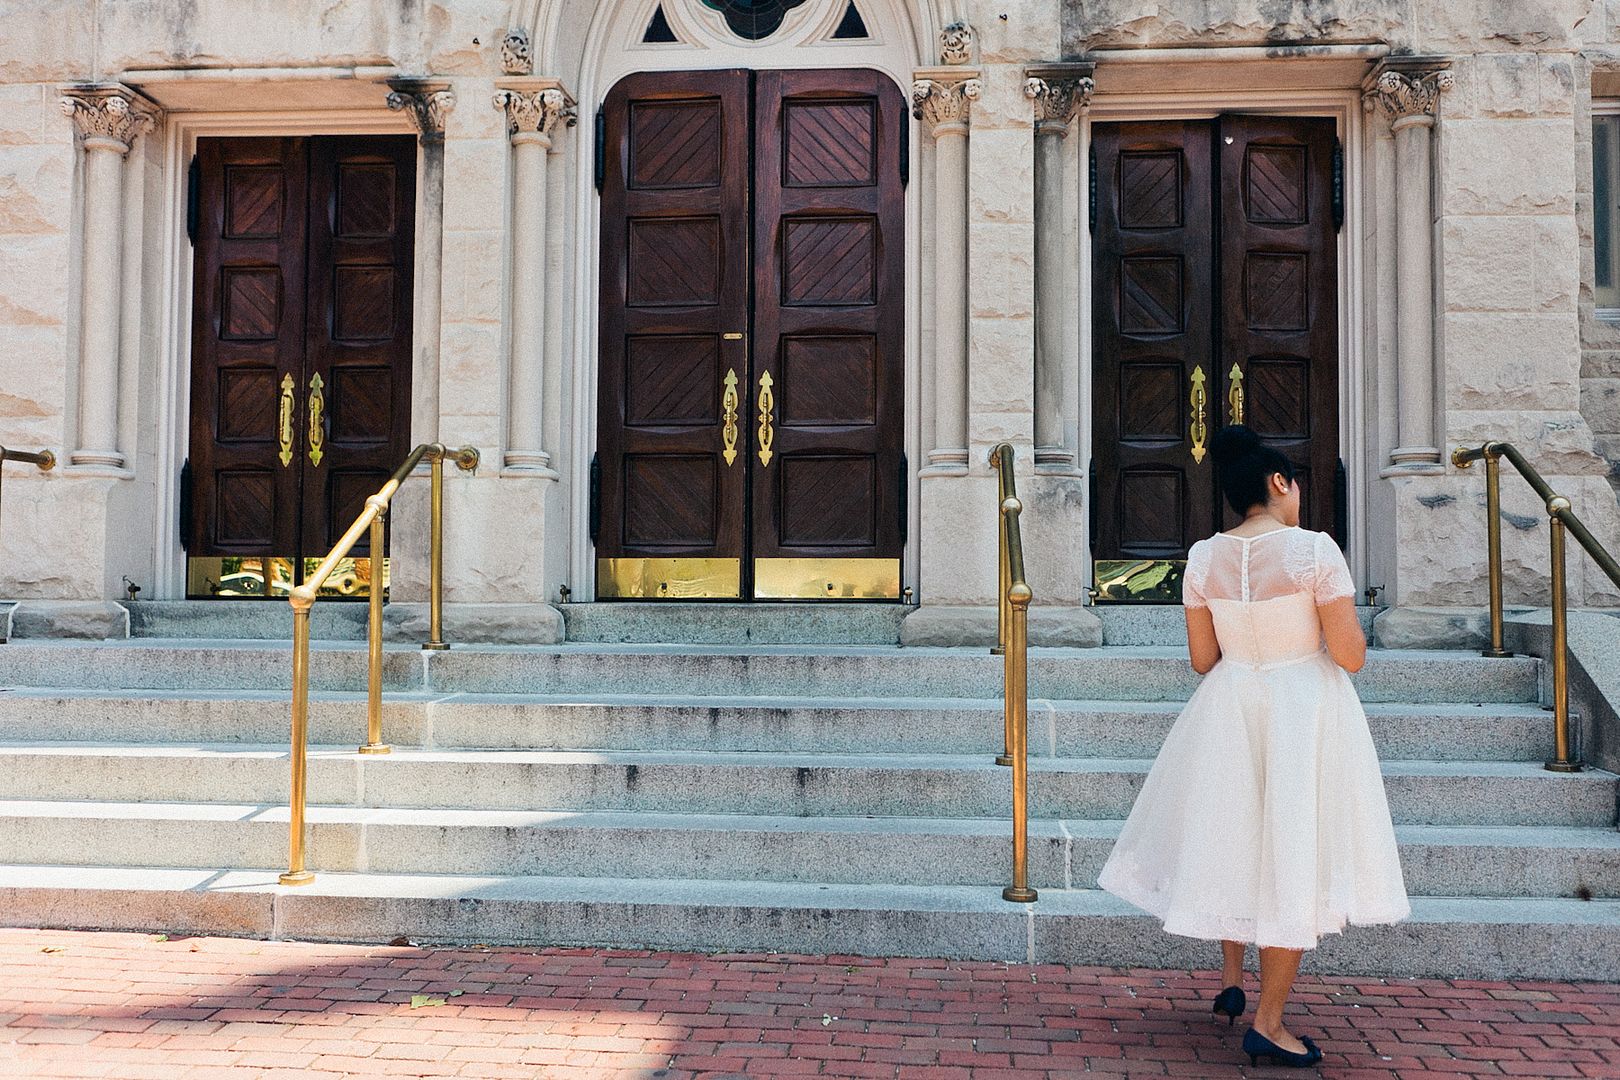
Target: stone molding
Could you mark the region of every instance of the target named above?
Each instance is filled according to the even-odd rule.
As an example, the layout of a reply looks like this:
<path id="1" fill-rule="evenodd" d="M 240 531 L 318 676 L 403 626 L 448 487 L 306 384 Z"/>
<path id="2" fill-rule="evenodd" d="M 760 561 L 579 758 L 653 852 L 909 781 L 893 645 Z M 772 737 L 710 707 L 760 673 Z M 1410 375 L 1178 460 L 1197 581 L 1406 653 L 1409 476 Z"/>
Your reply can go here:
<path id="1" fill-rule="evenodd" d="M 510 76 L 524 76 L 531 75 L 533 71 L 532 47 L 527 31 L 521 27 L 513 27 L 506 32 L 501 43 L 501 57 L 503 73 Z"/>
<path id="2" fill-rule="evenodd" d="M 982 85 L 976 69 L 923 69 L 918 71 L 911 90 L 913 116 L 929 125 L 934 135 L 966 133 L 972 103 L 982 95 Z"/>
<path id="3" fill-rule="evenodd" d="M 1449 70 L 1450 60 L 1425 57 L 1385 61 L 1370 76 L 1363 95 L 1363 108 L 1369 112 L 1379 110 L 1391 122 L 1409 121 L 1432 124 L 1437 111 L 1440 94 L 1455 86 L 1455 77 Z"/>
<path id="4" fill-rule="evenodd" d="M 961 66 L 972 63 L 977 49 L 977 35 L 972 26 L 964 21 L 958 21 L 950 24 L 940 31 L 938 39 L 940 60 L 943 65 Z"/>
<path id="5" fill-rule="evenodd" d="M 390 92 L 386 99 L 389 110 L 409 112 L 423 142 L 442 142 L 448 114 L 456 105 L 456 98 L 448 83 L 409 79 L 389 80 Z"/>
<path id="6" fill-rule="evenodd" d="M 1037 133 L 1064 136 L 1076 113 L 1088 112 L 1096 81 L 1091 77 L 1094 67 L 1089 64 L 1047 65 L 1026 68 L 1025 95 L 1032 101 Z"/>
<path id="7" fill-rule="evenodd" d="M 509 138 L 515 143 L 533 140 L 550 147 L 552 137 L 560 126 L 573 127 L 577 121 L 576 103 L 556 79 L 514 78 L 497 83 L 501 88 L 492 96 L 493 107 L 505 111 Z"/>
<path id="8" fill-rule="evenodd" d="M 159 121 L 160 112 L 132 90 L 117 84 L 63 88 L 59 104 L 62 111 L 73 123 L 76 137 L 85 149 L 109 149 L 125 155 L 137 137 L 154 129 Z"/>

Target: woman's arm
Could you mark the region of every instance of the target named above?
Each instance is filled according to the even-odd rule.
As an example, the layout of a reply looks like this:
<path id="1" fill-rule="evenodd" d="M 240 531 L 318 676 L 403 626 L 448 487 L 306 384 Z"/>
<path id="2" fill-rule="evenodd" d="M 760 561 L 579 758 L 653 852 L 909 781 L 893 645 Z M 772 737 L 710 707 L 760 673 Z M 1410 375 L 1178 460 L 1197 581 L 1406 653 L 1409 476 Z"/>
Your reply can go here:
<path id="1" fill-rule="evenodd" d="M 1365 636 L 1356 613 L 1354 597 L 1343 596 L 1318 606 L 1318 612 L 1327 649 L 1333 660 L 1342 668 L 1351 673 L 1359 672 L 1365 664 L 1367 648 Z"/>
<path id="2" fill-rule="evenodd" d="M 1214 628 L 1212 615 L 1207 607 L 1187 606 L 1185 610 L 1189 651 L 1193 669 L 1202 676 L 1213 668 L 1220 658 L 1221 654 Z"/>

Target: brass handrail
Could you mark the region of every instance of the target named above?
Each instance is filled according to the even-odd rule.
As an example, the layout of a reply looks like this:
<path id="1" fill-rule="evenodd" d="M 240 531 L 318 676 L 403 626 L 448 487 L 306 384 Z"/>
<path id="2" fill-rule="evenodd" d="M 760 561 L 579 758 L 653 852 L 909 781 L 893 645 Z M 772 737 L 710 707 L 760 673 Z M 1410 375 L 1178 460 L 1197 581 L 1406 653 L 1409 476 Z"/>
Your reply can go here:
<path id="1" fill-rule="evenodd" d="M 363 532 L 369 529 L 372 572 L 369 597 L 367 742 L 358 748 L 360 754 L 387 754 L 392 749 L 381 741 L 382 625 L 382 568 L 385 518 L 393 495 L 425 457 L 431 464 L 430 552 L 430 640 L 422 646 L 426 651 L 448 648 L 442 637 L 442 523 L 443 461 L 448 455 L 462 471 L 472 471 L 480 460 L 476 448 L 449 449 L 438 443 L 419 444 L 377 493 L 367 498 L 365 508 L 309 578 L 291 591 L 289 602 L 294 611 L 291 725 L 291 772 L 289 870 L 278 878 L 286 886 L 312 883 L 315 875 L 305 868 L 304 832 L 306 801 L 309 672 L 310 613 L 320 589 L 341 560 L 347 556 Z"/>
<path id="2" fill-rule="evenodd" d="M 1016 493 L 1013 446 L 1002 442 L 991 449 L 990 462 L 999 474 L 998 511 L 998 565 L 999 573 L 997 650 L 1004 658 L 1004 751 L 996 763 L 1012 767 L 1013 855 L 1013 882 L 1002 891 L 1005 900 L 1023 903 L 1035 902 L 1038 893 L 1028 885 L 1028 750 L 1027 615 L 1032 593 L 1026 582 L 1019 518 L 1023 507 Z"/>
<path id="3" fill-rule="evenodd" d="M 12 450 L 0 445 L 0 467 L 7 461 L 19 461 L 35 464 L 41 472 L 49 471 L 56 465 L 55 455 L 49 449 L 33 452 Z M 7 635 L 0 633 L 0 645 L 8 641 Z M 0 488 L 3 488 L 3 469 L 0 469 Z"/>
<path id="4" fill-rule="evenodd" d="M 1469 468 L 1473 461 L 1484 459 L 1486 468 L 1490 624 L 1491 642 L 1483 654 L 1494 658 L 1513 655 L 1504 648 L 1503 586 L 1500 517 L 1500 458 L 1506 458 L 1544 502 L 1549 519 L 1552 628 L 1553 697 L 1555 757 L 1544 765 L 1549 771 L 1574 772 L 1585 768 L 1582 762 L 1571 755 L 1568 710 L 1567 593 L 1565 573 L 1565 537 L 1566 529 L 1613 582 L 1620 587 L 1620 565 L 1574 514 L 1569 498 L 1557 494 L 1515 446 L 1505 442 L 1487 442 L 1476 448 L 1457 447 L 1450 458 L 1457 468 Z"/>

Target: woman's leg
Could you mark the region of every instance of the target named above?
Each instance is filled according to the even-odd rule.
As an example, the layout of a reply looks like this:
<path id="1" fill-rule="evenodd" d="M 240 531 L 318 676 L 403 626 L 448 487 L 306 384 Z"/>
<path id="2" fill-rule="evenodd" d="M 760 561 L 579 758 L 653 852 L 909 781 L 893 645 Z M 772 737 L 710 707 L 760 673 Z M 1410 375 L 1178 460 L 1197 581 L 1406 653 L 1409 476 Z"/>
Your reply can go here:
<path id="1" fill-rule="evenodd" d="M 1261 997 L 1253 1026 L 1256 1031 L 1283 1049 L 1296 1053 L 1304 1052 L 1305 1048 L 1283 1025 L 1282 1014 L 1302 957 L 1302 950 L 1278 948 L 1260 948 Z"/>
<path id="2" fill-rule="evenodd" d="M 1244 965 L 1246 946 L 1244 942 L 1225 940 L 1221 941 L 1223 957 L 1222 987 L 1243 986 Z"/>

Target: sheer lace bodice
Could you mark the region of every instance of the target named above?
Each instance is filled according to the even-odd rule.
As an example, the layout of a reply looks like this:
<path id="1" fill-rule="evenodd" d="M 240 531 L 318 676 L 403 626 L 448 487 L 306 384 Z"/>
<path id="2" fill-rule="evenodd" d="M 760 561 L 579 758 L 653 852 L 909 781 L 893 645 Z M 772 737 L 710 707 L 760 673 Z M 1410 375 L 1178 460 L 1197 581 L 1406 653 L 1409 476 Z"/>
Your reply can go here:
<path id="1" fill-rule="evenodd" d="M 1223 659 L 1250 666 L 1270 666 L 1309 657 L 1321 650 L 1321 627 L 1316 605 L 1354 594 L 1354 585 L 1341 551 L 1328 535 L 1290 526 L 1248 538 L 1219 533 L 1192 546 L 1183 583 L 1183 602 L 1188 606 L 1210 609 Z"/>

